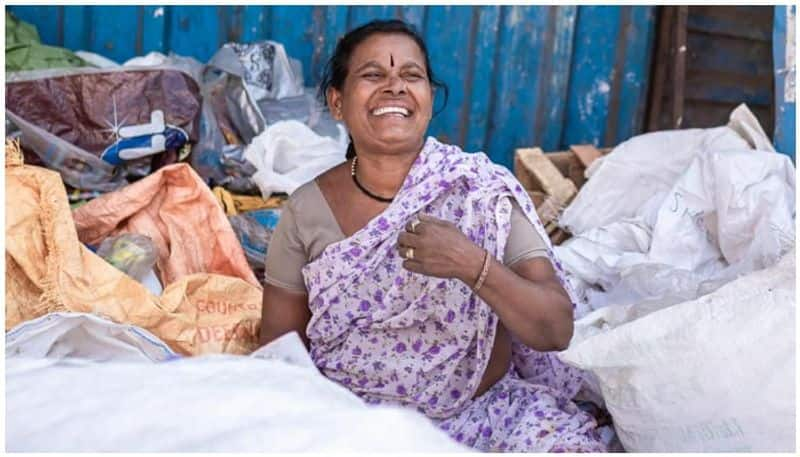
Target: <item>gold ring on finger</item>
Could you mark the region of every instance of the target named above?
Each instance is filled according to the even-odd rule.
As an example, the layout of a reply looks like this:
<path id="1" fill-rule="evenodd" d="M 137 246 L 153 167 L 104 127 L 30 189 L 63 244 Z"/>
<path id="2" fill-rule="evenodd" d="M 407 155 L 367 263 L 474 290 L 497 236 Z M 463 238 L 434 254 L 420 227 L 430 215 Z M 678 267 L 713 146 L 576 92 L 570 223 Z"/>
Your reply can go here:
<path id="1" fill-rule="evenodd" d="M 416 233 L 416 227 L 422 222 L 417 219 L 414 219 L 416 220 L 411 221 L 410 227 L 410 231 L 413 233 Z"/>
<path id="2" fill-rule="evenodd" d="M 414 249 L 412 248 L 408 248 L 406 252 L 406 259 L 409 260 L 413 260 L 414 258 Z"/>

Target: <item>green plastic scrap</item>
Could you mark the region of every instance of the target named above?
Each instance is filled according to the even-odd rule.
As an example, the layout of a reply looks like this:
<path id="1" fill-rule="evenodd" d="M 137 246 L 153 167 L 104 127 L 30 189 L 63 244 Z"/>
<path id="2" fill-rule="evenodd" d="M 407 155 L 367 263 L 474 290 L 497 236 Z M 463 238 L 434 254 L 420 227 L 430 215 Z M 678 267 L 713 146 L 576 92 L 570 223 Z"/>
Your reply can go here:
<path id="1" fill-rule="evenodd" d="M 6 47 L 13 47 L 22 44 L 41 44 L 41 42 L 37 29 L 32 25 L 18 19 L 12 14 L 6 10 Z"/>
<path id="2" fill-rule="evenodd" d="M 16 18 L 10 12 L 6 11 L 6 45 L 5 52 L 6 62 L 5 67 L 7 71 L 16 71 L 90 66 L 87 62 L 65 48 L 42 45 L 37 29 L 32 25 Z"/>

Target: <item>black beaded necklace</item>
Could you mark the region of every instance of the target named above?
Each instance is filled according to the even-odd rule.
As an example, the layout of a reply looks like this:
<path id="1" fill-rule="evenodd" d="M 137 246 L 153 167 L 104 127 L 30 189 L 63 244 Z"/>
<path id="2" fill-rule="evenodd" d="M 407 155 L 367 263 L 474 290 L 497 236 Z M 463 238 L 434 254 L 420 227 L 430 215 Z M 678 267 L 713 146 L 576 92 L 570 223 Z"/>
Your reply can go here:
<path id="1" fill-rule="evenodd" d="M 357 156 L 353 158 L 351 166 L 351 175 L 354 182 L 359 189 L 366 195 L 371 198 L 384 203 L 389 203 L 393 202 L 394 197 L 390 198 L 385 198 L 374 194 L 365 188 L 358 180 L 356 174 L 356 170 Z"/>

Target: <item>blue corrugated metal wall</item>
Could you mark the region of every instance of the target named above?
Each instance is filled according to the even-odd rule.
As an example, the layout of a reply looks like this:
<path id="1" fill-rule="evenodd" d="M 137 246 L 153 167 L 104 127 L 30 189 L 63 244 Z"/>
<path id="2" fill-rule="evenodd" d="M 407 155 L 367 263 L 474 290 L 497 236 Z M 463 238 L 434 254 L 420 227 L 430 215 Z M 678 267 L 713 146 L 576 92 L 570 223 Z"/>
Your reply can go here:
<path id="1" fill-rule="evenodd" d="M 321 69 L 339 37 L 348 29 L 375 18 L 400 17 L 416 25 L 426 38 L 435 73 L 450 86 L 450 99 L 447 109 L 432 121 L 430 133 L 469 150 L 486 150 L 495 161 L 511 167 L 515 147 L 537 145 L 548 151 L 563 148 L 571 144 L 589 142 L 602 146 L 612 145 L 642 131 L 642 120 L 647 91 L 654 24 L 654 6 L 352 6 L 10 6 L 9 10 L 20 18 L 37 26 L 44 43 L 95 52 L 120 62 L 151 51 L 173 52 L 194 57 L 205 63 L 224 42 L 272 39 L 284 43 L 289 54 L 303 62 L 306 85 L 317 84 Z"/>
<path id="2" fill-rule="evenodd" d="M 788 33 L 789 28 L 794 28 L 795 24 L 796 6 L 779 5 L 775 7 L 775 25 L 773 35 L 773 53 L 775 69 L 775 121 L 774 142 L 777 150 L 788 155 L 794 160 L 796 159 L 796 87 L 791 81 L 795 79 L 796 69 L 795 61 L 787 62 L 787 49 L 788 41 L 793 36 Z"/>

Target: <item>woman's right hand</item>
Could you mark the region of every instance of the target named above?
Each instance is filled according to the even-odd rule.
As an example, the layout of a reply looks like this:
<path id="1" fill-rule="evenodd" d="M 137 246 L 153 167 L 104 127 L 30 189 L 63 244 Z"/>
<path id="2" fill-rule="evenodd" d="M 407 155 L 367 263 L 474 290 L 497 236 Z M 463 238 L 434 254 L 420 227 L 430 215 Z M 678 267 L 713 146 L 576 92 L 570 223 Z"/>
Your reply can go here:
<path id="1" fill-rule="evenodd" d="M 413 220 L 407 224 L 404 231 L 399 235 L 397 248 L 400 256 L 404 258 L 403 267 L 410 271 L 435 277 L 460 279 L 471 287 L 479 276 L 484 260 L 485 250 L 470 240 L 454 223 L 426 215 L 420 214 L 418 219 Z"/>

